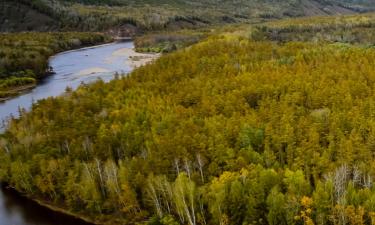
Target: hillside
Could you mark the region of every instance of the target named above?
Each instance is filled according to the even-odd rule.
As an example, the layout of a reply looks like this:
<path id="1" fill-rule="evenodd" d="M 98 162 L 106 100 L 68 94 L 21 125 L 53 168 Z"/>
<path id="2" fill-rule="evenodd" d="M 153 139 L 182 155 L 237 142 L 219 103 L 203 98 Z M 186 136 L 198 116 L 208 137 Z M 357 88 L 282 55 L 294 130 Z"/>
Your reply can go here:
<path id="1" fill-rule="evenodd" d="M 192 46 L 161 57 L 154 63 L 137 69 L 128 76 L 116 79 L 109 83 L 99 82 L 82 86 L 76 91 L 69 90 L 61 97 L 45 99 L 36 103 L 30 112 L 22 112 L 20 119 L 14 119 L 5 133 L 0 136 L 0 180 L 31 196 L 103 224 L 196 225 L 228 224 L 293 225 L 307 224 L 332 225 L 369 225 L 375 223 L 375 158 L 374 154 L 375 138 L 375 59 L 373 14 L 351 16 L 307 18 L 278 21 L 254 26 L 244 25 L 237 29 L 212 36 Z"/>
<path id="2" fill-rule="evenodd" d="M 372 46 L 375 44 L 375 14 L 363 14 L 359 16 L 358 15 L 338 16 L 334 20 L 330 17 L 323 17 L 305 18 L 282 20 L 259 24 L 253 27 L 251 37 L 256 40 L 269 40 L 284 43 L 292 41 L 330 42 L 336 42 L 352 44 L 359 43 L 363 45 Z"/>
<path id="3" fill-rule="evenodd" d="M 57 25 L 55 21 L 49 16 L 37 10 L 32 8 L 28 5 L 23 4 L 16 1 L 2 1 L 0 4 L 0 31 L 29 31 L 33 30 L 35 31 L 40 30 L 38 31 L 57 29 Z"/>
<path id="4" fill-rule="evenodd" d="M 107 0 L 103 1 L 91 0 L 8 0 L 3 0 L 0 6 L 0 11 L 3 12 L 0 17 L 0 31 L 45 30 L 56 30 L 107 31 L 111 29 L 113 33 L 122 32 L 126 35 L 133 35 L 143 30 L 180 29 L 227 23 L 243 23 L 287 17 L 346 14 L 369 11 L 375 8 L 374 0 L 357 1 L 319 0 L 283 0 L 279 1 L 269 0 L 239 0 L 234 2 L 227 0 L 180 0 L 176 1 L 168 0 L 145 0 L 141 1 L 129 0 Z"/>

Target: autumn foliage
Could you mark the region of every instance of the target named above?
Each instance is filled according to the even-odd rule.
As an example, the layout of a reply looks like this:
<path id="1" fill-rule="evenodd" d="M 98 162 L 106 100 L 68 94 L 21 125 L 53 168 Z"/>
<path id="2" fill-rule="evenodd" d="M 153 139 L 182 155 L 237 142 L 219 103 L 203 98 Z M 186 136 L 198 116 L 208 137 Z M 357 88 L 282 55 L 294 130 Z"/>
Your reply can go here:
<path id="1" fill-rule="evenodd" d="M 219 35 L 190 47 L 162 57 L 154 63 L 137 69 L 128 76 L 114 80 L 107 84 L 101 81 L 80 87 L 76 92 L 67 91 L 63 96 L 37 102 L 30 113 L 22 113 L 21 118 L 13 121 L 0 140 L 0 178 L 21 191 L 63 206 L 67 209 L 87 216 L 96 221 L 117 224 L 132 224 L 139 222 L 154 224 L 268 224 L 272 225 L 301 224 L 374 224 L 375 194 L 373 180 L 375 173 L 374 155 L 375 133 L 375 52 L 373 47 L 335 43 L 287 42 L 253 41 L 246 38 L 228 35 Z"/>

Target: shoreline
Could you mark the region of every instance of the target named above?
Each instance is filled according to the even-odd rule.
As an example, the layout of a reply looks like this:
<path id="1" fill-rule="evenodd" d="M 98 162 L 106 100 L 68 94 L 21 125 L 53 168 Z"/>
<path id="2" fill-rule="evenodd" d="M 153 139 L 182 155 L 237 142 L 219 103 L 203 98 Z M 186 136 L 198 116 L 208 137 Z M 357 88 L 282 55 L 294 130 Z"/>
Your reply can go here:
<path id="1" fill-rule="evenodd" d="M 17 97 L 23 94 L 28 91 L 29 91 L 38 86 L 40 81 L 44 78 L 50 76 L 50 72 L 46 72 L 46 76 L 44 76 L 41 80 L 37 80 L 37 82 L 33 84 L 20 86 L 18 87 L 12 88 L 6 92 L 10 94 L 4 97 L 0 97 L 0 104 L 7 101 Z M 60 55 L 67 54 L 71 52 L 79 51 L 83 51 L 89 49 L 93 49 L 101 47 L 103 47 L 115 44 L 121 41 L 114 41 L 111 38 L 110 42 L 105 42 L 101 44 L 90 46 L 85 46 L 87 47 L 82 46 L 80 47 L 74 48 L 70 50 L 58 52 L 55 54 L 49 57 L 48 60 L 49 61 L 55 57 Z M 132 40 L 130 39 L 128 40 L 122 42 L 131 42 Z M 131 56 L 130 55 L 129 60 L 131 60 Z M 131 65 L 127 64 L 125 64 L 129 66 Z M 87 74 L 82 74 L 85 75 L 89 75 Z"/>
<path id="2" fill-rule="evenodd" d="M 130 67 L 133 69 L 143 66 L 155 60 L 160 57 L 161 53 L 145 53 L 137 52 L 135 48 L 126 48 L 120 49 L 112 53 L 112 57 L 117 56 L 123 56 L 129 58 L 123 64 Z M 38 86 L 40 80 L 37 80 L 37 82 L 33 84 L 16 87 L 6 91 L 10 94 L 4 97 L 0 97 L 0 104 L 4 102 L 19 96 L 28 91 L 29 91 Z M 67 54 L 71 52 L 82 51 L 89 49 L 93 49 L 107 46 L 115 44 L 120 41 L 112 41 L 112 42 L 91 46 L 73 49 L 65 51 L 59 52 L 48 58 L 48 61 L 60 55 Z M 89 74 L 102 72 L 104 71 L 98 71 L 93 68 L 88 68 L 82 75 L 89 75 Z M 121 42 L 130 42 L 133 40 L 129 39 Z M 50 76 L 46 75 L 45 77 Z M 110 60 L 112 59 L 107 59 Z"/>
<path id="3" fill-rule="evenodd" d="M 152 62 L 161 56 L 161 54 L 157 53 L 142 53 L 136 52 L 136 51 L 135 47 L 131 48 L 124 48 L 114 51 L 110 57 L 106 59 L 109 63 L 112 59 L 112 58 L 119 57 L 124 57 L 127 59 L 122 63 L 127 66 L 131 67 L 133 70 L 137 68 L 148 64 Z"/>
<path id="4" fill-rule="evenodd" d="M 15 188 L 7 184 L 2 183 L 2 188 L 12 191 L 15 194 L 32 202 L 40 206 L 57 213 L 70 217 L 74 219 L 80 220 L 86 223 L 93 225 L 104 225 L 104 224 L 94 221 L 87 217 L 87 216 L 76 213 L 74 213 L 60 206 L 56 205 L 53 204 L 45 200 L 35 197 L 33 197 L 29 195 L 19 191 Z"/>
<path id="5" fill-rule="evenodd" d="M 0 97 L 0 103 L 4 102 L 11 99 L 21 95 L 26 92 L 31 90 L 37 86 L 38 85 L 37 83 L 33 83 L 33 84 L 24 85 L 15 87 L 16 88 L 12 88 L 9 90 L 6 91 L 9 93 L 9 96 L 4 97 Z"/>
<path id="6" fill-rule="evenodd" d="M 34 198 L 32 198 L 26 195 L 25 197 L 30 200 L 43 207 L 47 208 L 52 211 L 77 219 L 81 220 L 87 223 L 94 225 L 105 225 L 97 222 L 95 222 L 85 216 L 69 211 L 61 207 L 53 205 L 47 202 L 40 199 Z M 21 194 L 20 192 L 19 194 Z"/>
<path id="7" fill-rule="evenodd" d="M 97 45 L 89 46 L 84 47 L 84 46 L 73 49 L 72 49 L 65 51 L 59 52 L 49 57 L 49 60 L 59 55 L 67 54 L 67 53 L 79 51 L 90 49 L 94 49 L 96 48 L 103 47 L 111 45 L 118 43 L 117 41 L 113 41 L 109 42 L 105 42 L 101 44 Z M 130 42 L 133 40 L 128 40 L 130 41 L 126 41 L 126 42 Z"/>
<path id="8" fill-rule="evenodd" d="M 38 86 L 39 82 L 44 78 L 54 74 L 46 71 L 45 76 L 42 78 L 37 80 L 36 83 L 32 84 L 19 86 L 11 89 L 6 92 L 10 93 L 10 94 L 4 97 L 0 97 L 0 104 L 4 102 L 12 99 L 19 96 L 28 91 L 29 91 Z M 95 48 L 110 45 L 115 43 L 112 38 L 111 40 L 107 42 L 105 41 L 98 45 L 88 46 L 84 46 L 84 45 L 65 51 L 57 52 L 53 55 L 49 57 L 48 58 L 48 62 L 53 58 L 61 54 L 69 53 L 69 52 Z"/>

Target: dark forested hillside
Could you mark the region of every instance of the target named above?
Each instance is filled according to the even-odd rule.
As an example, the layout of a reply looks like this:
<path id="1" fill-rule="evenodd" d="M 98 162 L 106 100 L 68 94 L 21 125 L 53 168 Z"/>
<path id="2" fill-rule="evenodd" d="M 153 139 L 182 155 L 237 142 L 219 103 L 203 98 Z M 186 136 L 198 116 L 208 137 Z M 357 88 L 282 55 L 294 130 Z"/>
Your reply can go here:
<path id="1" fill-rule="evenodd" d="M 240 22 L 250 22 L 288 17 L 319 15 L 331 15 L 363 12 L 375 9 L 374 0 L 353 1 L 349 0 L 282 0 L 278 1 L 268 0 L 240 0 L 236 1 L 224 0 L 146 0 L 139 1 L 132 0 L 1 0 L 0 5 L 0 22 L 0 31 L 38 30 L 51 30 L 62 29 L 66 30 L 105 31 L 112 29 L 116 31 L 125 31 L 126 34 L 139 32 L 139 30 L 152 30 L 188 28 L 217 24 Z"/>
<path id="2" fill-rule="evenodd" d="M 18 30 L 26 31 L 39 31 L 55 29 L 57 28 L 57 24 L 55 20 L 48 15 L 44 13 L 32 8 L 28 5 L 21 3 L 18 1 L 4 1 L 4 0 L 0 2 L 0 31 L 20 31 Z"/>
<path id="3" fill-rule="evenodd" d="M 33 105 L 32 112 L 23 112 L 20 118 L 12 121 L 7 131 L 0 136 L 0 179 L 24 193 L 103 224 L 153 224 L 174 225 L 178 224 L 201 225 L 213 224 L 308 225 L 375 224 L 375 158 L 374 154 L 375 138 L 375 51 L 372 36 L 374 28 L 371 24 L 373 14 L 358 16 L 288 20 L 257 27 L 244 27 L 237 33 L 216 35 L 188 48 L 163 56 L 154 63 L 137 69 L 127 77 L 116 79 L 107 84 L 101 81 L 80 87 L 77 91 L 68 90 L 63 96 L 40 101 Z M 352 40 L 329 38 L 345 31 L 348 26 L 354 31 L 348 35 Z M 315 38 L 319 29 L 326 29 L 327 38 Z M 294 39 L 291 30 L 300 38 Z"/>

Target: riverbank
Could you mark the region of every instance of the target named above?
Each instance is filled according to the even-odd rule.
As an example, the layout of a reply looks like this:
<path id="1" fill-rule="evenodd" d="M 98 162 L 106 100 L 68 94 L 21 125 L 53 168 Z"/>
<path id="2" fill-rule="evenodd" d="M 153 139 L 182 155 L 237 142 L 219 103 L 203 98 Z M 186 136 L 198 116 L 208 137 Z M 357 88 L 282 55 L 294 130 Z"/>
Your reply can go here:
<path id="1" fill-rule="evenodd" d="M 36 82 L 32 84 L 19 86 L 14 87 L 10 88 L 3 93 L 5 93 L 5 97 L 0 97 L 0 103 L 8 100 L 23 94 L 24 93 L 31 90 L 36 87 L 41 80 L 49 76 L 53 76 L 54 72 L 52 67 L 52 71 L 50 71 L 46 72 L 44 76 L 43 75 L 41 79 L 36 80 Z M 88 49 L 109 45 L 113 43 L 111 42 L 105 42 L 105 43 L 97 45 L 91 46 L 77 46 L 67 51 L 62 51 L 56 52 L 56 54 L 48 58 L 48 61 L 52 58 L 59 54 L 63 54 L 68 53 L 72 51 L 75 51 Z"/>
<path id="2" fill-rule="evenodd" d="M 70 218 L 75 221 L 79 222 L 80 220 L 85 225 L 102 225 L 102 223 L 97 222 L 93 221 L 87 216 L 82 215 L 77 213 L 74 213 L 66 209 L 61 206 L 58 206 L 55 204 L 40 198 L 36 198 L 35 196 L 31 196 L 24 193 L 20 192 L 16 189 L 8 184 L 6 184 L 2 183 L 1 185 L 2 191 L 6 191 L 6 193 L 10 194 L 13 196 L 17 196 L 18 199 L 25 199 L 23 200 L 33 203 L 31 204 L 35 204 L 34 207 L 41 207 L 52 212 L 62 216 L 65 217 Z"/>
<path id="3" fill-rule="evenodd" d="M 135 48 L 123 48 L 121 49 L 116 51 L 112 53 L 112 57 L 125 57 L 129 59 L 124 62 L 125 64 L 129 66 L 133 69 L 147 64 L 153 61 L 162 55 L 158 53 L 142 53 L 136 52 Z M 110 58 L 106 60 L 111 61 L 111 56 Z"/>
<path id="4" fill-rule="evenodd" d="M 63 208 L 55 205 L 52 205 L 52 203 L 45 201 L 41 199 L 33 198 L 30 196 L 24 196 L 26 197 L 34 202 L 39 205 L 55 212 L 57 212 L 83 221 L 87 223 L 89 223 L 93 225 L 104 225 L 101 223 L 93 221 L 89 218 L 86 216 L 80 214 L 74 213 Z M 17 192 L 20 194 L 22 193 Z"/>
<path id="5" fill-rule="evenodd" d="M 115 51 L 108 57 L 104 60 L 106 64 L 111 64 L 120 57 L 126 59 L 122 62 L 124 66 L 125 67 L 129 67 L 133 70 L 134 69 L 145 65 L 152 62 L 161 56 L 161 54 L 157 53 L 142 53 L 136 52 L 135 48 L 122 48 Z M 99 67 L 92 67 L 79 71 L 77 75 L 80 76 L 84 76 L 101 73 L 107 73 L 111 72 L 107 69 Z M 95 48 L 94 46 L 90 49 Z M 97 47 L 101 47 L 103 46 L 99 46 Z"/>
<path id="6" fill-rule="evenodd" d="M 0 34 L 0 48 L 3 54 L 2 59 L 0 85 L 0 101 L 5 101 L 20 95 L 25 91 L 29 90 L 37 85 L 30 86 L 30 81 L 26 83 L 27 79 L 33 79 L 37 84 L 46 77 L 50 75 L 52 71 L 49 66 L 48 62 L 51 56 L 69 50 L 74 50 L 95 45 L 110 43 L 114 39 L 102 33 L 84 32 L 25 32 L 23 33 L 6 33 Z M 8 84 L 11 78 L 12 84 Z"/>
<path id="7" fill-rule="evenodd" d="M 0 127 L 0 133 L 4 131 L 8 123 L 6 122 L 12 117 L 17 118 L 19 115 L 19 108 L 23 108 L 27 110 L 31 108 L 33 102 L 50 97 L 55 97 L 64 93 L 69 86 L 73 91 L 83 83 L 87 84 L 100 79 L 105 82 L 108 82 L 114 78 L 116 73 L 121 74 L 126 74 L 131 72 L 134 68 L 128 64 L 134 65 L 132 57 L 141 55 L 135 52 L 133 42 L 111 42 L 113 43 L 72 50 L 58 54 L 49 58 L 49 66 L 54 68 L 54 74 L 48 76 L 40 82 L 34 87 L 27 87 L 31 89 L 25 91 L 20 95 L 9 98 L 2 96 L 4 101 L 0 103 L 0 121 L 4 123 Z M 148 59 L 139 60 L 137 66 L 150 62 L 150 58 L 155 59 L 159 55 L 151 54 L 143 54 Z M 130 54 L 118 54 L 125 52 Z"/>
<path id="8" fill-rule="evenodd" d="M 8 100 L 21 94 L 31 90 L 36 87 L 37 83 L 33 83 L 33 84 L 19 86 L 9 89 L 5 91 L 5 96 L 3 97 L 2 95 L 0 98 L 0 103 Z"/>
<path id="9" fill-rule="evenodd" d="M 113 52 L 111 56 L 105 59 L 107 63 L 111 63 L 114 58 L 121 57 L 128 59 L 124 61 L 124 66 L 127 66 L 133 69 L 147 64 L 153 61 L 162 55 L 159 53 L 142 53 L 136 52 L 136 48 L 123 48 Z M 19 86 L 6 90 L 5 96 L 0 96 L 0 103 L 21 95 L 26 92 L 31 90 L 37 86 L 40 81 L 39 79 L 36 83 L 29 85 L 25 85 Z M 66 51 L 63 51 L 49 57 L 49 60 L 51 60 L 59 55 L 68 54 L 72 52 L 98 48 L 109 46 L 118 42 L 108 42 L 108 43 L 97 45 L 80 48 L 77 48 Z M 81 71 L 76 75 L 80 76 L 84 76 L 101 73 L 107 73 L 111 71 L 103 68 L 97 67 L 92 67 Z M 52 74 L 47 76 L 54 76 Z"/>

